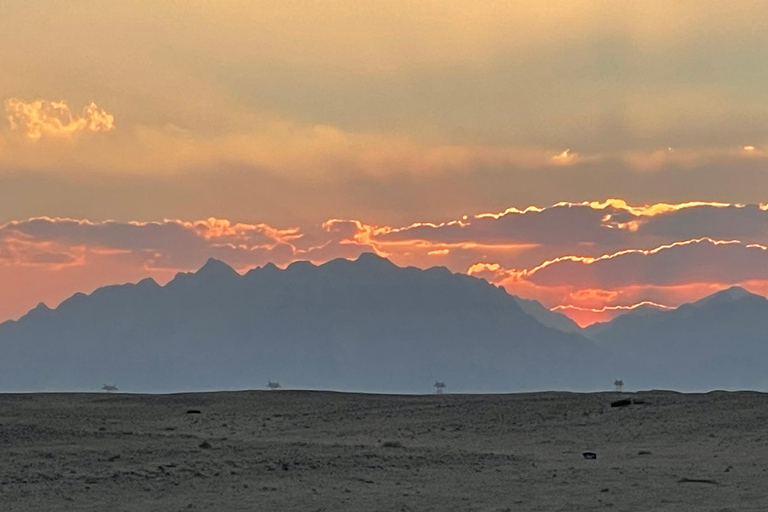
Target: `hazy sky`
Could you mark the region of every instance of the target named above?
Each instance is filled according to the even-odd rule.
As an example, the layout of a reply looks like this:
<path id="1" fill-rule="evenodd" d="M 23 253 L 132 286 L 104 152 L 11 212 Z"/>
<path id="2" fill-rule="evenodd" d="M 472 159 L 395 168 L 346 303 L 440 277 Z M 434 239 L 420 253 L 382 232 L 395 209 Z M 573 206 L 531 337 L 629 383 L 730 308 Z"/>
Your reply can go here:
<path id="1" fill-rule="evenodd" d="M 761 206 L 768 191 L 768 3 L 755 1 L 599 1 L 339 0 L 334 2 L 205 0 L 41 1 L 0 1 L 0 190 L 0 319 L 18 316 L 41 300 L 54 304 L 75 291 L 151 275 L 162 280 L 216 255 L 241 269 L 270 261 L 282 264 L 305 257 L 317 262 L 374 249 L 402 264 L 444 264 L 457 271 L 473 273 L 552 306 L 627 307 L 648 300 L 670 307 L 736 282 L 768 291 L 764 243 L 768 243 L 768 214 Z M 583 321 L 609 316 L 563 309 Z M 643 204 L 719 203 L 642 209 Z M 447 226 L 402 228 L 425 222 Z"/>

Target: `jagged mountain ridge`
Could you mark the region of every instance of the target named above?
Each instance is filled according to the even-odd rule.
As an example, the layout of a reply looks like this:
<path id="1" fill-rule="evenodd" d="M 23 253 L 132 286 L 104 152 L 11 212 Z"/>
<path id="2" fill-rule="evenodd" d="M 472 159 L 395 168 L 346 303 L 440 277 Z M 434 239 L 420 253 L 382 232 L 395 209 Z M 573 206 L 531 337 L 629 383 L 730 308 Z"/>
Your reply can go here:
<path id="1" fill-rule="evenodd" d="M 117 381 L 125 389 L 152 391 L 262 387 L 269 378 L 294 387 L 353 390 L 427 392 L 434 379 L 445 380 L 452 391 L 516 391 L 542 389 L 599 389 L 608 376 L 606 356 L 582 335 L 565 333 L 546 326 L 522 310 L 515 298 L 487 282 L 440 268 L 427 269 L 401 268 L 370 253 L 354 261 L 337 259 L 319 266 L 299 261 L 282 270 L 270 264 L 241 275 L 222 262 L 210 260 L 196 273 L 180 273 L 164 287 L 148 278 L 136 284 L 103 287 L 90 295 L 76 294 L 53 310 L 40 306 L 16 322 L 0 324 L 0 388 L 7 390 L 91 389 L 105 381 Z"/>

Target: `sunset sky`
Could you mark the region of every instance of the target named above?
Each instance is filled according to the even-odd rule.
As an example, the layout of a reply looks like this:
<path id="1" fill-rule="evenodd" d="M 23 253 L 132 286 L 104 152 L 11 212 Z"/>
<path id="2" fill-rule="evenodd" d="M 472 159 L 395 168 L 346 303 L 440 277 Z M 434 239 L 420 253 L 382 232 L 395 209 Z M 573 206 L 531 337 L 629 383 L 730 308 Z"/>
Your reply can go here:
<path id="1" fill-rule="evenodd" d="M 641 303 L 671 308 L 735 284 L 768 296 L 768 2 L 747 1 L 484 0 L 335 0 L 331 2 L 216 0 L 29 1 L 0 2 L 0 320 L 17 318 L 41 301 L 53 306 L 75 292 L 152 276 L 161 283 L 216 256 L 241 271 L 270 262 L 283 266 L 306 258 L 316 263 L 375 251 L 400 265 L 441 266 L 477 276 L 571 316 L 581 324 L 606 320 Z"/>

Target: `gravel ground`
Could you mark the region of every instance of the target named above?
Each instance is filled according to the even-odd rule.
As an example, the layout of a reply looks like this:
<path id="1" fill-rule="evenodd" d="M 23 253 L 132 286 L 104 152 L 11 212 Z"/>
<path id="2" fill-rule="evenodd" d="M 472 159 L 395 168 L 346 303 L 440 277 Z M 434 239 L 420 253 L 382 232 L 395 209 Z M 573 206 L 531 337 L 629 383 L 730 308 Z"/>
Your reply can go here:
<path id="1" fill-rule="evenodd" d="M 454 510 L 509 511 L 768 511 L 768 396 L 752 392 L 695 394 L 664 392 L 582 394 L 558 393 L 475 395 L 393 396 L 298 391 L 248 392 L 165 395 L 71 394 L 0 395 L 0 510 L 5 511 L 368 511 Z M 619 398 L 635 399 L 629 407 L 610 407 Z M 585 450 L 598 454 L 594 461 L 583 458 Z"/>

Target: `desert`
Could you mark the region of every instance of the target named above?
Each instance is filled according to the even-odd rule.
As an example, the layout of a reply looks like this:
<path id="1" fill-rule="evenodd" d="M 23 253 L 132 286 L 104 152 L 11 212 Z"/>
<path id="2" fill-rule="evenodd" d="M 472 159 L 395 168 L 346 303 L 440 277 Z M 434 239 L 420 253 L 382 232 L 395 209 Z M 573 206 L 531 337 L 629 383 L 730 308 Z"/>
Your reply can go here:
<path id="1" fill-rule="evenodd" d="M 688 395 L 669 391 L 580 393 L 385 395 L 282 390 L 155 395 L 110 393 L 46 394 L 7 394 L 0 396 L 0 509 L 7 511 L 317 511 L 404 510 L 541 511 L 642 510 L 763 511 L 768 500 L 765 484 L 768 449 L 766 395 L 754 392 L 715 392 Z M 630 406 L 610 407 L 618 399 L 629 399 Z M 597 459 L 585 459 L 584 452 L 595 452 Z"/>
<path id="2" fill-rule="evenodd" d="M 0 512 L 280 512 L 473 511 L 768 512 L 768 23 L 768 1 L 428 0 L 0 0 Z"/>

